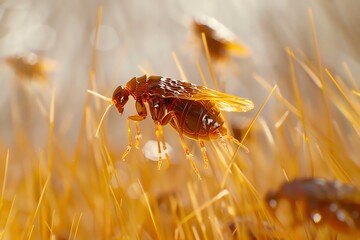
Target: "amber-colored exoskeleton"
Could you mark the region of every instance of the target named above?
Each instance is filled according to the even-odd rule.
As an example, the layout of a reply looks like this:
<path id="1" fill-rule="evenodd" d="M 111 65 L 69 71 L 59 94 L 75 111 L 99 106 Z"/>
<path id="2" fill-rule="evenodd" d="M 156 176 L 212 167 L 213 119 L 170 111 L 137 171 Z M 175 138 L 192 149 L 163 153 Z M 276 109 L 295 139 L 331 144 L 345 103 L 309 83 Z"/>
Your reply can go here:
<path id="1" fill-rule="evenodd" d="M 360 190 L 352 184 L 344 184 L 338 181 L 332 181 L 319 178 L 307 178 L 305 179 L 296 179 L 285 183 L 275 192 L 270 191 L 266 196 L 266 201 L 271 210 L 275 211 L 278 206 L 281 199 L 288 201 L 292 207 L 294 214 L 295 224 L 301 223 L 302 218 L 308 219 L 316 225 L 326 224 L 337 231 L 345 233 L 360 232 Z M 300 211 L 294 211 L 298 206 Z M 302 217 L 298 214 L 301 213 Z"/>
<path id="2" fill-rule="evenodd" d="M 45 59 L 40 57 L 34 53 L 31 52 L 9 56 L 5 58 L 5 62 L 11 67 L 19 78 L 25 80 L 34 80 L 40 82 L 46 83 L 48 80 L 47 74 L 52 71 L 57 67 L 55 62 L 49 59 Z"/>
<path id="3" fill-rule="evenodd" d="M 205 162 L 205 166 L 207 166 L 207 159 L 204 141 L 215 139 L 222 139 L 227 138 L 242 146 L 240 142 L 227 134 L 227 130 L 224 124 L 224 120 L 221 111 L 236 112 L 245 112 L 253 108 L 253 102 L 250 100 L 231 95 L 213 90 L 206 87 L 196 85 L 185 81 L 172 79 L 159 76 L 145 76 L 139 77 L 134 77 L 124 86 L 116 87 L 111 100 L 121 115 L 130 96 L 134 97 L 137 115 L 132 116 L 128 116 L 127 121 L 129 144 L 123 156 L 124 159 L 132 147 L 132 138 L 130 128 L 130 121 L 134 121 L 137 131 L 135 147 L 140 139 L 140 132 L 138 122 L 146 119 L 148 114 L 146 104 L 154 122 L 159 154 L 158 169 L 161 165 L 161 141 L 163 149 L 166 154 L 166 146 L 163 133 L 162 126 L 169 124 L 178 132 L 185 152 L 198 176 L 200 177 L 199 173 L 192 159 L 190 151 L 185 143 L 184 136 L 199 141 Z"/>
<path id="4" fill-rule="evenodd" d="M 249 49 L 242 43 L 238 40 L 234 33 L 233 33 L 226 27 L 221 23 L 214 18 L 206 16 L 199 16 L 194 18 L 192 22 L 194 33 L 201 38 L 201 34 L 204 33 L 207 43 L 210 55 L 217 60 L 222 60 L 228 58 L 231 54 L 242 57 L 247 57 L 250 53 Z"/>

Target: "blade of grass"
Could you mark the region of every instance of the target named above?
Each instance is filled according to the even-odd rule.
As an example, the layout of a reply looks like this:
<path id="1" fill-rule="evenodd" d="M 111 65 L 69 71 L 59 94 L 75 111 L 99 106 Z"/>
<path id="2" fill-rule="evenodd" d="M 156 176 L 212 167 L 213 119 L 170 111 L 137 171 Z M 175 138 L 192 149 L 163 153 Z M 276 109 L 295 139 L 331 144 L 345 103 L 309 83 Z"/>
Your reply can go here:
<path id="1" fill-rule="evenodd" d="M 334 84 L 338 90 L 342 95 L 353 111 L 356 116 L 360 118 L 360 114 L 358 110 L 357 110 L 355 106 L 352 102 L 350 98 L 347 96 L 345 92 L 338 83 L 327 68 L 326 67 L 325 71 L 327 75 L 328 75 L 330 79 Z"/>
<path id="2" fill-rule="evenodd" d="M 15 195 L 12 201 L 9 211 L 9 213 L 7 217 L 5 222 L 4 227 L 0 236 L 0 240 L 2 240 L 4 238 L 5 234 L 7 231 L 8 226 L 9 222 L 10 216 L 12 213 L 14 206 L 15 201 L 16 199 L 16 195 Z"/>
<path id="3" fill-rule="evenodd" d="M 352 84 L 352 87 L 356 90 L 358 90 L 358 87 L 356 82 L 347 63 L 343 62 L 343 67 L 350 80 Z"/>
<path id="4" fill-rule="evenodd" d="M 228 191 L 227 189 L 223 189 L 223 190 L 219 192 L 219 193 L 209 200 L 203 204 L 201 205 L 196 209 L 195 209 L 189 214 L 180 221 L 181 226 L 182 225 L 184 224 L 199 213 L 200 212 L 202 211 L 213 204 L 215 202 L 219 200 L 230 193 Z"/>
<path id="5" fill-rule="evenodd" d="M 72 219 L 71 224 L 70 230 L 68 238 L 68 240 L 71 240 L 73 230 L 76 216 L 76 213 L 75 213 Z"/>
<path id="6" fill-rule="evenodd" d="M 1 202 L 0 209 L 1 209 L 3 205 L 5 189 L 7 180 L 8 168 L 9 158 L 10 154 L 10 150 L 8 148 L 5 160 L 4 175 L 2 188 L 1 193 L 1 200 L 0 204 Z"/>
<path id="7" fill-rule="evenodd" d="M 250 123 L 240 142 L 242 145 L 243 143 L 251 129 L 255 122 L 258 118 L 263 109 L 277 87 L 277 85 L 275 85 L 272 89 L 267 97 L 260 107 L 256 114 Z M 225 185 L 228 174 L 229 174 L 233 164 L 235 160 L 235 157 L 240 148 L 240 146 L 238 146 L 235 151 L 232 158 L 231 159 L 226 171 L 223 176 L 223 178 L 221 182 L 221 187 L 222 189 Z"/>
<path id="8" fill-rule="evenodd" d="M 77 235 L 79 228 L 80 222 L 82 218 L 82 214 L 81 212 L 77 222 L 73 238 L 73 240 L 76 240 Z"/>
<path id="9" fill-rule="evenodd" d="M 32 218 L 31 224 L 32 224 L 28 239 L 30 239 L 35 225 L 35 221 L 37 217 L 39 210 L 44 198 L 45 192 L 47 188 L 47 186 L 50 180 L 50 176 L 52 175 L 48 175 L 48 176 L 45 182 L 39 198 L 38 203 L 36 207 L 35 211 Z"/>
<path id="10" fill-rule="evenodd" d="M 141 189 L 146 203 L 149 211 L 152 222 L 154 226 L 155 231 L 158 238 L 158 239 L 162 239 L 158 228 L 157 226 L 153 212 L 151 208 L 149 200 L 146 192 L 145 192 L 140 180 L 139 178 L 138 181 L 138 182 Z"/>
<path id="11" fill-rule="evenodd" d="M 179 72 L 182 80 L 186 80 L 187 82 L 188 78 L 186 76 L 186 75 L 182 66 L 180 63 L 180 62 L 175 52 L 173 50 L 172 55 L 172 56 L 175 62 Z"/>
<path id="12" fill-rule="evenodd" d="M 204 73 L 199 62 L 199 61 L 196 62 L 197 68 L 198 69 L 202 82 L 203 86 L 208 87 L 207 81 L 206 81 Z"/>
<path id="13" fill-rule="evenodd" d="M 209 50 L 207 42 L 205 33 L 202 33 L 201 36 L 202 36 L 202 40 L 204 47 L 207 59 L 210 72 L 214 87 L 217 90 L 219 90 L 219 86 L 216 77 L 213 67 Z"/>
<path id="14" fill-rule="evenodd" d="M 298 81 L 296 75 L 294 63 L 292 60 L 294 58 L 294 54 L 292 50 L 289 48 L 287 48 L 287 52 L 289 57 L 290 70 L 292 85 L 293 85 L 293 89 L 300 114 L 300 121 L 302 124 L 304 132 L 303 137 L 304 135 L 304 139 L 306 151 L 309 158 L 310 168 L 310 174 L 312 178 L 314 175 L 314 167 L 313 158 L 310 147 L 308 137 L 308 132 L 307 125 L 305 121 L 305 116 L 303 104 L 301 95 L 300 90 L 298 85 Z"/>

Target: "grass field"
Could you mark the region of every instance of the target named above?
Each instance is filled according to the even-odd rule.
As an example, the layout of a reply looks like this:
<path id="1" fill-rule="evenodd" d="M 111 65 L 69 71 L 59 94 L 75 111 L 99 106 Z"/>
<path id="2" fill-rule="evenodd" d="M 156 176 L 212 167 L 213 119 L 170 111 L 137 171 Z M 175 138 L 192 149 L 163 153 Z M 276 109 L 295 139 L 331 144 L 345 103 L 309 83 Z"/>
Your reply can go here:
<path id="1" fill-rule="evenodd" d="M 276 217 L 268 210 L 264 197 L 269 190 L 276 190 L 281 183 L 295 178 L 316 177 L 342 181 L 360 187 L 360 139 L 359 36 L 356 26 L 359 19 L 356 11 L 360 5 L 346 1 L 341 5 L 324 1 L 305 1 L 291 5 L 290 1 L 276 0 L 271 4 L 266 1 L 203 1 L 198 3 L 157 1 L 140 2 L 112 1 L 3 1 L 0 5 L 0 52 L 2 60 L 0 68 L 0 190 L 0 239 L 356 239 L 359 230 L 353 229 L 346 233 L 338 232 L 327 225 L 315 226 L 305 216 L 301 224 L 292 225 L 293 216 L 302 212 L 285 205 L 277 210 Z M 164 127 L 165 140 L 173 150 L 169 152 L 171 164 L 164 162 L 161 169 L 157 169 L 157 162 L 145 158 L 146 153 L 157 157 L 157 145 L 151 145 L 156 138 L 151 117 L 140 123 L 141 137 L 138 150 L 134 147 L 123 162 L 121 158 L 128 144 L 126 117 L 135 114 L 134 100 L 128 101 L 122 118 L 113 107 L 105 117 L 97 138 L 95 132 L 108 103 L 88 93 L 88 88 L 110 98 L 115 88 L 144 73 L 188 80 L 192 82 L 253 100 L 256 108 L 246 113 L 224 113 L 229 132 L 248 148 L 249 152 L 228 141 L 227 148 L 218 140 L 205 142 L 210 166 L 205 170 L 199 142 L 186 139 L 202 178 L 199 180 L 182 149 L 179 136 L 169 125 Z M 209 60 L 206 56 L 201 39 L 196 45 L 189 24 L 190 16 L 205 14 L 216 17 L 232 30 L 248 48 L 251 54 L 245 57 L 230 56 L 227 61 Z M 38 57 L 46 77 L 22 72 L 19 63 L 9 64 L 9 55 L 34 51 Z M 132 123 L 131 128 L 134 141 L 136 130 Z"/>

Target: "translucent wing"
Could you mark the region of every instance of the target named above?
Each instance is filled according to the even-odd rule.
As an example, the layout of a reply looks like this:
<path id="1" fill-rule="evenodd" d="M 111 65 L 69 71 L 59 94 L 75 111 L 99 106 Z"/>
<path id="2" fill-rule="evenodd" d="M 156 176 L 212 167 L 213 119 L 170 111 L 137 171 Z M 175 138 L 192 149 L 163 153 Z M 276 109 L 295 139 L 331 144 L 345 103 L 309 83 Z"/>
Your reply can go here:
<path id="1" fill-rule="evenodd" d="M 211 89 L 184 81 L 154 76 L 150 76 L 148 79 L 149 86 L 151 90 L 151 95 L 157 95 L 163 98 L 176 98 L 190 100 L 207 100 L 214 101 L 221 111 L 234 112 L 245 112 L 250 110 L 255 106 L 251 100 L 239 97 L 224 93 Z M 156 89 L 154 84 L 152 88 L 152 83 L 156 84 Z"/>

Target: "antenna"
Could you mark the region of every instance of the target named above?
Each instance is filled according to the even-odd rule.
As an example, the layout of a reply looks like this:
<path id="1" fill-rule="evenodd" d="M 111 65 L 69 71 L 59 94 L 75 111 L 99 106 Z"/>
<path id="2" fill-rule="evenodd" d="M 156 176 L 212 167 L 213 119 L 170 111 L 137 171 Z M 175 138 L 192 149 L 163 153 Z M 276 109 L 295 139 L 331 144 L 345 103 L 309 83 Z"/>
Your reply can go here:
<path id="1" fill-rule="evenodd" d="M 112 102 L 112 99 L 98 93 L 91 90 L 87 90 L 88 93 L 92 94 L 97 97 L 109 102 Z"/>
<path id="2" fill-rule="evenodd" d="M 98 93 L 91 90 L 87 90 L 88 93 L 92 94 L 97 97 L 102 99 L 108 102 L 110 102 L 110 103 L 104 112 L 104 114 L 102 116 L 96 131 L 95 136 L 98 137 L 99 131 L 103 121 L 105 117 L 105 116 L 109 110 L 111 106 L 115 105 L 114 104 L 111 98 L 109 98 Z"/>
<path id="3" fill-rule="evenodd" d="M 105 116 L 109 110 L 112 105 L 113 107 L 113 104 L 110 104 L 106 109 L 101 119 L 97 128 L 95 136 L 98 137 L 99 131 Z"/>

